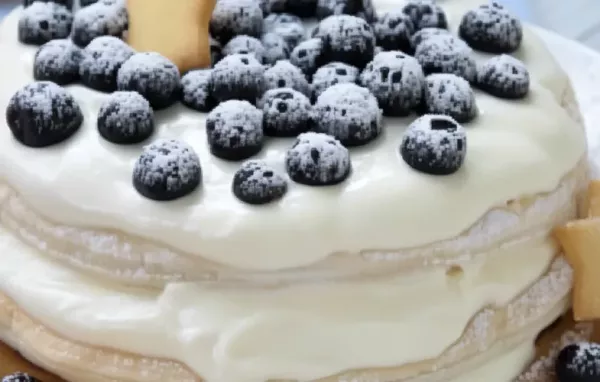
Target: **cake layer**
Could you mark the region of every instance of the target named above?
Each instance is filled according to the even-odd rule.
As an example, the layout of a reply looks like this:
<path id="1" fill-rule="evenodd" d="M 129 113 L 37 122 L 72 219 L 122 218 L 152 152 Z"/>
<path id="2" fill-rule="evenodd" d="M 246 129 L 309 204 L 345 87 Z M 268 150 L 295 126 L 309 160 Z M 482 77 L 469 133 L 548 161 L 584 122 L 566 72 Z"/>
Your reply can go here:
<path id="1" fill-rule="evenodd" d="M 341 185 L 324 189 L 292 184 L 285 198 L 277 203 L 259 208 L 246 205 L 237 200 L 231 191 L 231 179 L 238 165 L 219 160 L 209 153 L 205 132 L 205 115 L 177 106 L 157 114 L 157 138 L 178 138 L 190 144 L 199 154 L 203 168 L 203 184 L 201 190 L 183 199 L 169 203 L 159 203 L 145 199 L 136 192 L 131 183 L 133 166 L 142 146 L 120 147 L 103 141 L 96 129 L 97 112 L 106 95 L 78 86 L 68 87 L 83 109 L 85 121 L 80 132 L 63 144 L 45 149 L 26 149 L 14 139 L 3 121 L 0 131 L 0 179 L 15 189 L 28 205 L 50 220 L 67 226 L 114 230 L 119 233 L 154 240 L 189 256 L 230 267 L 263 271 L 288 269 L 312 265 L 334 255 L 357 255 L 367 251 L 381 252 L 416 247 L 451 238 L 463 233 L 492 208 L 505 206 L 507 201 L 552 191 L 583 157 L 585 150 L 584 134 L 557 102 L 569 85 L 566 78 L 534 35 L 528 30 L 518 55 L 526 63 L 533 78 L 531 93 L 525 100 L 507 101 L 476 93 L 480 116 L 467 126 L 469 150 L 463 170 L 450 177 L 431 177 L 411 170 L 399 157 L 398 148 L 402 133 L 414 117 L 403 119 L 386 119 L 383 135 L 373 144 L 352 150 L 353 175 Z M 0 94 L 0 106 L 4 107 L 16 89 L 32 81 L 32 61 L 35 49 L 18 44 L 16 36 L 18 11 L 8 17 L 0 32 L 0 47 L 6 55 L 16 58 L 3 64 L 3 88 Z M 285 152 L 293 142 L 285 139 L 271 139 L 260 156 L 281 170 Z M 471 2 L 451 1 L 446 7 L 454 24 Z M 391 3 L 381 2 L 382 10 Z M 105 244 L 99 238 L 95 245 Z"/>

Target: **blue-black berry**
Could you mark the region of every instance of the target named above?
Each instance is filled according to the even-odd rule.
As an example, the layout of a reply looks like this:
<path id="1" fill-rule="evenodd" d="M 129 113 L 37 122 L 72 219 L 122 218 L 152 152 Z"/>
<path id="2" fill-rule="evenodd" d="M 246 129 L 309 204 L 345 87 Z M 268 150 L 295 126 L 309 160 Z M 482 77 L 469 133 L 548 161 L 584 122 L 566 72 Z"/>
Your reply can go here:
<path id="1" fill-rule="evenodd" d="M 291 14 L 299 16 L 303 18 L 308 18 L 316 16 L 317 0 L 287 0 L 285 7 L 285 11 Z"/>
<path id="2" fill-rule="evenodd" d="M 282 37 L 288 44 L 290 49 L 292 49 L 305 39 L 306 31 L 302 21 L 298 16 L 282 13 L 272 13 L 264 19 L 263 27 L 264 33 L 273 33 Z"/>
<path id="3" fill-rule="evenodd" d="M 307 132 L 299 135 L 292 147 L 287 151 L 285 161 L 287 173 L 294 182 L 311 186 L 323 186 L 339 184 L 348 178 L 351 172 L 351 162 L 349 152 L 335 137 L 326 134 L 311 132 Z"/>
<path id="4" fill-rule="evenodd" d="M 486 4 L 468 12 L 464 15 L 459 28 L 459 35 L 465 41 L 474 49 L 481 51 L 492 53 L 510 53 L 518 49 L 523 39 L 523 28 L 521 22 L 504 7 L 495 1 L 490 4 Z"/>
<path id="5" fill-rule="evenodd" d="M 274 169 L 265 162 L 256 160 L 249 160 L 242 164 L 239 170 L 235 173 L 232 184 L 232 190 L 235 196 L 240 200 L 245 203 L 253 205 L 262 205 L 270 203 L 280 199 L 286 194 L 288 186 L 286 179 Z"/>
<path id="6" fill-rule="evenodd" d="M 219 0 L 215 6 L 210 24 L 210 31 L 212 36 L 222 44 L 225 44 L 234 37 L 238 35 L 246 35 L 258 38 L 262 35 L 263 15 L 259 2 L 255 0 Z"/>
<path id="7" fill-rule="evenodd" d="M 464 79 L 453 74 L 434 74 L 427 76 L 426 81 L 424 101 L 425 111 L 426 114 L 440 114 L 449 116 L 460 123 L 465 123 L 471 121 L 477 114 L 477 109 L 475 96 L 470 84 Z"/>
<path id="8" fill-rule="evenodd" d="M 224 46 L 222 51 L 225 56 L 235 54 L 253 54 L 259 62 L 264 63 L 265 61 L 266 52 L 265 48 L 260 40 L 256 38 L 244 35 L 240 35 L 233 38 Z"/>
<path id="9" fill-rule="evenodd" d="M 351 15 L 360 17 L 370 22 L 375 21 L 376 17 L 375 11 L 371 0 L 317 0 L 316 16 L 321 20 L 334 15 Z"/>
<path id="10" fill-rule="evenodd" d="M 71 37 L 76 44 L 82 47 L 86 46 L 94 39 L 101 36 L 112 36 L 122 38 L 123 34 L 128 28 L 128 14 L 125 6 L 125 2 L 121 0 L 99 0 L 98 2 L 83 8 L 75 13 Z"/>
<path id="11" fill-rule="evenodd" d="M 421 65 L 425 74 L 440 73 L 449 73 L 457 75 L 466 79 L 467 81 L 472 82 L 476 79 L 477 71 L 477 67 L 472 49 L 463 41 L 451 35 L 447 35 L 439 34 L 431 37 L 421 42 L 416 48 L 415 57 Z"/>
<path id="12" fill-rule="evenodd" d="M 382 14 L 373 25 L 373 29 L 375 34 L 378 46 L 382 47 L 384 51 L 401 51 L 408 52 L 412 51 L 411 38 L 415 30 L 412 20 L 404 13 L 400 11 L 393 11 Z"/>
<path id="13" fill-rule="evenodd" d="M 136 162 L 133 172 L 133 184 L 135 188 L 142 196 L 155 201 L 171 201 L 185 196 L 193 192 L 200 185 L 202 178 L 202 172 L 199 158 L 191 146 L 177 140 L 158 140 L 145 147 L 141 155 Z"/>
<path id="14" fill-rule="evenodd" d="M 14 137 L 25 146 L 34 147 L 47 147 L 64 141 L 78 131 L 83 121 L 83 115 L 79 106 L 74 98 L 63 88 L 52 82 L 41 81 L 27 85 L 16 92 L 10 100 L 6 112 L 7 123 Z"/>
<path id="15" fill-rule="evenodd" d="M 98 114 L 97 125 L 98 130 L 101 136 L 108 141 L 117 144 L 134 144 L 139 143 L 149 138 L 154 133 L 154 118 L 153 111 L 148 101 L 137 92 L 120 91 L 113 93 L 105 100 L 101 106 Z"/>
<path id="16" fill-rule="evenodd" d="M 180 83 L 180 75 L 177 66 L 165 57 L 157 53 L 139 53 L 135 54 L 125 61 L 118 72 L 117 83 L 118 90 L 125 91 L 136 91 L 146 98 L 154 109 L 163 109 L 171 105 L 179 99 Z"/>
<path id="17" fill-rule="evenodd" d="M 215 39 L 211 36 L 209 36 L 209 41 L 211 56 L 211 66 L 213 66 L 222 59 L 223 55 L 222 49 L 222 45 Z"/>
<path id="18" fill-rule="evenodd" d="M 319 38 L 313 38 L 300 43 L 297 47 L 295 47 L 290 56 L 290 62 L 301 69 L 306 76 L 312 76 L 315 72 L 323 63 L 323 41 Z"/>
<path id="19" fill-rule="evenodd" d="M 39 81 L 51 81 L 61 85 L 69 84 L 79 80 L 79 66 L 83 56 L 82 50 L 78 47 L 69 39 L 61 39 L 57 40 L 53 40 L 41 46 L 36 53 L 33 66 L 34 78 Z"/>
<path id="20" fill-rule="evenodd" d="M 500 55 L 492 58 L 481 65 L 478 69 L 477 82 L 477 86 L 488 93 L 497 97 L 509 99 L 518 99 L 523 98 L 528 94 L 530 86 L 530 76 L 526 66 L 523 62 L 509 55 Z"/>
<path id="21" fill-rule="evenodd" d="M 424 115 L 411 124 L 404 134 L 400 149 L 401 156 L 408 165 L 417 171 L 432 175 L 449 175 L 458 171 L 463 165 L 467 151 L 467 137 L 463 127 L 450 117 L 441 115 Z"/>
<path id="22" fill-rule="evenodd" d="M 335 85 L 327 89 L 318 97 L 313 110 L 313 130 L 333 136 L 346 146 L 359 146 L 367 144 L 379 136 L 382 129 L 382 112 L 379 107 L 377 100 L 368 90 L 352 83 L 345 83 Z"/>
<path id="23" fill-rule="evenodd" d="M 275 33 L 270 32 L 263 35 L 261 39 L 262 44 L 264 48 L 265 54 L 265 63 L 272 65 L 281 60 L 287 60 L 291 54 L 291 50 L 289 45 L 282 36 Z"/>
<path id="24" fill-rule="evenodd" d="M 19 41 L 25 44 L 40 45 L 55 39 L 62 39 L 69 36 L 73 22 L 73 16 L 70 10 L 64 6 L 53 2 L 35 2 L 22 11 L 18 24 L 18 35 Z"/>
<path id="25" fill-rule="evenodd" d="M 263 76 L 265 69 L 253 54 L 234 54 L 225 57 L 214 66 L 212 73 L 209 90 L 216 101 L 221 102 L 234 99 L 241 100 L 246 100 L 252 103 L 256 102 L 262 94 L 264 81 Z"/>
<path id="26" fill-rule="evenodd" d="M 317 99 L 322 93 L 330 87 L 339 83 L 357 83 L 360 71 L 357 68 L 347 64 L 337 62 L 333 62 L 323 66 L 317 70 L 317 71 L 313 76 L 312 83 L 313 99 Z"/>
<path id="27" fill-rule="evenodd" d="M 286 60 L 281 60 L 264 72 L 264 86 L 265 90 L 280 88 L 291 88 L 307 96 L 311 94 L 310 86 L 303 72 L 297 67 L 288 61 Z"/>
<path id="28" fill-rule="evenodd" d="M 80 0 L 80 5 L 81 7 L 85 7 L 93 4 L 98 2 L 100 0 Z"/>
<path id="29" fill-rule="evenodd" d="M 369 63 L 361 75 L 361 83 L 373 93 L 377 99 L 385 115 L 392 116 L 405 116 L 420 105 L 422 98 L 425 79 L 423 71 L 416 59 L 402 52 L 394 51 L 396 52 L 383 52 L 377 55 L 371 63 Z"/>
<path id="30" fill-rule="evenodd" d="M 329 16 L 320 23 L 316 37 L 321 38 L 323 42 L 322 59 L 324 63 L 335 62 L 343 62 L 362 69 L 373 59 L 375 47 L 375 38 L 372 27 L 363 19 L 355 16 L 347 15 Z"/>
<path id="31" fill-rule="evenodd" d="M 442 35 L 451 35 L 451 32 L 446 29 L 436 28 L 425 28 L 418 31 L 411 36 L 411 47 L 414 52 L 418 46 L 424 41 L 429 39 L 435 36 Z"/>
<path id="32" fill-rule="evenodd" d="M 181 80 L 182 90 L 182 103 L 189 108 L 202 112 L 207 112 L 217 105 L 210 93 L 211 69 L 200 69 L 191 71 L 184 75 Z"/>
<path id="33" fill-rule="evenodd" d="M 311 111 L 312 107 L 309 99 L 301 93 L 290 88 L 271 89 L 265 93 L 261 101 L 263 113 L 263 132 L 268 136 L 290 137 L 308 131 L 310 127 L 311 115 Z"/>
<path id="34" fill-rule="evenodd" d="M 22 0 L 22 4 L 24 8 L 25 8 L 31 5 L 35 2 L 51 2 L 65 6 L 66 8 L 71 10 L 73 7 L 73 0 Z M 80 0 L 81 2 L 85 2 L 85 0 Z"/>
<path id="35" fill-rule="evenodd" d="M 209 113 L 206 119 L 207 139 L 212 154 L 222 159 L 229 160 L 241 160 L 246 159 L 258 153 L 262 149 L 264 137 L 263 130 L 263 113 L 247 101 L 231 100 L 220 104 Z"/>
<path id="36" fill-rule="evenodd" d="M 438 28 L 447 29 L 448 25 L 447 18 L 441 6 L 437 5 L 434 0 L 409 0 L 405 6 L 401 10 L 410 17 L 417 31 L 424 28 Z"/>
<path id="37" fill-rule="evenodd" d="M 581 342 L 566 346 L 558 355 L 555 365 L 555 370 L 558 382 L 596 382 L 600 380 L 600 345 L 592 343 Z"/>
<path id="38" fill-rule="evenodd" d="M 40 382 L 38 379 L 26 373 L 18 372 L 12 374 L 4 376 L 1 381 L 2 382 Z"/>
<path id="39" fill-rule="evenodd" d="M 117 74 L 123 63 L 135 53 L 131 47 L 121 40 L 115 37 L 109 36 L 104 36 L 94 39 L 83 51 L 83 58 L 80 63 L 79 71 L 82 83 L 87 86 L 93 89 L 106 92 L 111 92 L 117 89 Z"/>

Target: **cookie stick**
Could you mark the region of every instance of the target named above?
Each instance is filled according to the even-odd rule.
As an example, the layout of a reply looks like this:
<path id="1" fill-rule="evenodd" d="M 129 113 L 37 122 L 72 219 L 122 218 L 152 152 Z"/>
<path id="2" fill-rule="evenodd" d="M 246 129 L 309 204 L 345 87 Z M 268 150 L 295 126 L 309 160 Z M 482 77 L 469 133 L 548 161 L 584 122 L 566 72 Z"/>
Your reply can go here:
<path id="1" fill-rule="evenodd" d="M 127 6 L 129 17 L 128 43 L 139 52 L 151 51 L 160 53 L 174 62 L 182 74 L 192 69 L 209 67 L 211 62 L 210 56 L 209 25 L 212 13 L 217 0 L 127 0 Z"/>

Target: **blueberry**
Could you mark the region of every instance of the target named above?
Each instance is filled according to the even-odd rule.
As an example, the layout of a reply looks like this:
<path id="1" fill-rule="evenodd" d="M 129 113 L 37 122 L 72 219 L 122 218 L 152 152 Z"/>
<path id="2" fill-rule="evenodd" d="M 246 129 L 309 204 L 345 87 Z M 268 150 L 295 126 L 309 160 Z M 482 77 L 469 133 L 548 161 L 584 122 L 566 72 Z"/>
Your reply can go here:
<path id="1" fill-rule="evenodd" d="M 85 7 L 96 3 L 100 0 L 80 0 L 80 6 L 83 7 Z"/>
<path id="2" fill-rule="evenodd" d="M 555 370 L 558 382 L 596 382 L 600 380 L 600 345 L 592 343 L 580 342 L 564 347 L 558 356 L 555 365 Z"/>
<path id="3" fill-rule="evenodd" d="M 465 123 L 471 121 L 477 114 L 477 107 L 474 93 L 469 83 L 462 78 L 452 74 L 433 74 L 426 77 L 426 82 L 424 99 L 425 113 L 430 114 L 438 114 L 450 116 L 459 123 Z"/>
<path id="4" fill-rule="evenodd" d="M 289 0 L 267 0 L 269 4 L 265 7 L 268 8 L 270 13 L 281 13 L 286 11 L 287 4 Z"/>
<path id="5" fill-rule="evenodd" d="M 401 10 L 410 17 L 416 29 L 419 30 L 425 28 L 438 28 L 447 29 L 448 25 L 447 18 L 442 8 L 436 4 L 434 0 L 409 0 L 406 5 Z"/>
<path id="6" fill-rule="evenodd" d="M 10 100 L 6 112 L 7 123 L 14 137 L 25 146 L 34 147 L 47 147 L 64 141 L 78 131 L 83 121 L 83 116 L 80 108 L 75 99 L 63 88 L 52 82 L 41 81 L 27 85 L 16 92 Z"/>
<path id="7" fill-rule="evenodd" d="M 371 63 L 369 63 L 361 75 L 361 83 L 371 91 L 377 99 L 385 115 L 392 116 L 407 116 L 411 111 L 419 106 L 422 100 L 424 84 L 425 80 L 423 71 L 416 59 L 404 53 L 396 51 L 397 52 L 383 52 L 377 55 Z"/>
<path id="8" fill-rule="evenodd" d="M 374 57 L 375 39 L 373 31 L 370 25 L 364 20 L 355 16 L 345 15 L 338 16 L 331 16 L 320 23 L 318 29 L 318 33 L 316 37 L 320 37 L 323 41 L 323 47 L 322 58 L 325 63 L 334 62 L 343 62 L 354 66 L 362 70 Z"/>
<path id="9" fill-rule="evenodd" d="M 291 88 L 302 93 L 309 97 L 311 93 L 310 86 L 305 76 L 301 70 L 290 62 L 286 60 L 283 60 L 278 62 L 270 68 L 265 71 L 264 76 L 264 86 L 265 90 L 280 88 Z"/>
<path id="10" fill-rule="evenodd" d="M 411 43 L 411 37 L 414 32 L 414 26 L 411 19 L 407 15 L 400 11 L 384 13 L 373 25 L 373 29 L 376 37 L 377 43 L 380 46 L 386 51 L 397 50 L 406 52 L 410 52 L 412 48 Z"/>
<path id="11" fill-rule="evenodd" d="M 128 28 L 128 16 L 124 1 L 120 0 L 101 0 L 91 5 L 83 8 L 75 13 L 73 24 L 73 29 L 71 37 L 76 44 L 82 47 L 86 46 L 94 39 L 101 36 L 112 36 L 122 38 L 123 34 Z"/>
<path id="12" fill-rule="evenodd" d="M 225 57 L 214 66 L 211 78 L 209 89 L 215 100 L 219 102 L 235 99 L 248 101 L 254 103 L 262 96 L 264 68 L 254 55 L 246 54 L 234 54 Z"/>
<path id="13" fill-rule="evenodd" d="M 62 5 L 66 7 L 67 9 L 71 10 L 73 7 L 73 0 L 22 0 L 23 7 L 25 8 L 31 5 L 35 2 L 44 2 L 48 3 L 50 2 Z M 80 1 L 84 1 L 86 0 L 82 0 Z"/>
<path id="14" fill-rule="evenodd" d="M 12 374 L 4 376 L 1 381 L 2 382 L 40 382 L 38 379 L 26 373 L 18 372 Z"/>
<path id="15" fill-rule="evenodd" d="M 272 136 L 287 137 L 296 136 L 301 133 L 309 130 L 311 118 L 311 104 L 309 99 L 301 93 L 290 88 L 279 88 L 270 90 L 266 92 L 261 101 L 263 113 L 263 130 L 266 136 Z"/>
<path id="16" fill-rule="evenodd" d="M 18 35 L 19 41 L 25 44 L 37 45 L 41 45 L 51 40 L 65 38 L 69 36 L 73 22 L 73 16 L 70 10 L 64 6 L 53 2 L 35 2 L 22 11 L 18 24 Z"/>
<path id="17" fill-rule="evenodd" d="M 478 69 L 477 82 L 477 86 L 488 93 L 497 97 L 509 99 L 518 99 L 523 98 L 528 94 L 530 86 L 530 75 L 524 63 L 510 55 L 502 55 L 493 57 L 481 65 Z"/>
<path id="18" fill-rule="evenodd" d="M 491 53 L 509 53 L 518 49 L 523 39 L 523 28 L 521 22 L 505 8 L 496 2 L 490 4 L 486 4 L 468 12 L 463 16 L 459 29 L 459 35 L 464 40 L 474 49 Z"/>
<path id="19" fill-rule="evenodd" d="M 265 62 L 272 65 L 281 60 L 287 60 L 291 53 L 290 47 L 283 37 L 275 33 L 267 33 L 262 36 L 261 41 L 265 51 Z"/>
<path id="20" fill-rule="evenodd" d="M 265 16 L 268 15 L 271 11 L 271 7 L 270 0 L 259 0 L 259 4 L 264 17 Z"/>
<path id="21" fill-rule="evenodd" d="M 69 84 L 79 80 L 79 64 L 83 57 L 83 52 L 69 39 L 62 39 L 58 40 L 53 40 L 41 46 L 35 54 L 33 69 L 34 73 L 34 78 L 39 81 L 51 81 L 61 85 Z"/>
<path id="22" fill-rule="evenodd" d="M 211 95 L 209 89 L 212 70 L 208 69 L 202 69 L 200 70 L 193 70 L 184 75 L 181 80 L 182 90 L 182 103 L 189 108 L 202 112 L 209 112 L 216 104 L 216 103 Z"/>
<path id="23" fill-rule="evenodd" d="M 244 35 L 240 35 L 231 39 L 223 48 L 223 53 L 225 56 L 235 54 L 253 54 L 259 62 L 264 63 L 265 61 L 266 51 L 261 41 L 256 38 Z"/>
<path id="24" fill-rule="evenodd" d="M 313 130 L 333 136 L 346 146 L 359 146 L 367 144 L 379 136 L 382 129 L 382 113 L 375 97 L 366 89 L 352 83 L 342 83 L 330 87 L 321 94 L 314 105 L 313 118 Z"/>
<path id="25" fill-rule="evenodd" d="M 440 73 L 449 73 L 457 75 L 464 78 L 471 83 L 475 80 L 477 73 L 477 67 L 473 52 L 469 46 L 461 40 L 451 35 L 435 35 L 425 40 L 418 45 L 415 53 L 415 57 L 421 65 L 425 74 Z"/>
<path id="26" fill-rule="evenodd" d="M 401 156 L 408 165 L 417 171 L 432 175 L 449 175 L 458 171 L 463 166 L 467 148 L 467 137 L 463 127 L 450 117 L 442 115 L 425 115 L 412 123 L 404 134 L 400 149 Z"/>
<path id="27" fill-rule="evenodd" d="M 79 73 L 83 84 L 93 89 L 101 91 L 111 92 L 117 89 L 117 74 L 123 63 L 135 53 L 133 49 L 120 39 L 110 36 L 104 36 L 94 39 L 83 51 L 83 58 L 80 63 Z"/>
<path id="28" fill-rule="evenodd" d="M 305 39 L 306 33 L 302 20 L 297 16 L 284 13 L 272 13 L 264 19 L 263 28 L 265 33 L 273 33 L 282 37 L 288 44 L 290 49 L 292 49 Z"/>
<path id="29" fill-rule="evenodd" d="M 351 65 L 337 62 L 333 62 L 323 66 L 317 70 L 313 77 L 312 83 L 313 99 L 317 99 L 324 91 L 330 87 L 339 83 L 356 83 L 359 76 L 359 70 Z"/>
<path id="30" fill-rule="evenodd" d="M 263 161 L 249 160 L 242 164 L 240 168 L 234 175 L 232 186 L 232 190 L 235 196 L 240 200 L 245 203 L 253 205 L 262 205 L 270 203 L 280 199 L 286 194 L 288 186 L 287 182 L 283 176 Z"/>
<path id="31" fill-rule="evenodd" d="M 424 41 L 429 39 L 435 36 L 442 35 L 449 35 L 452 33 L 446 29 L 436 28 L 425 28 L 418 31 L 412 35 L 411 40 L 411 47 L 414 52 L 418 46 Z"/>
<path id="32" fill-rule="evenodd" d="M 292 14 L 305 18 L 314 17 L 316 14 L 317 0 L 287 0 L 285 7 L 285 11 Z"/>
<path id="33" fill-rule="evenodd" d="M 300 43 L 292 52 L 290 56 L 290 62 L 301 69 L 306 76 L 312 76 L 317 69 L 323 64 L 323 41 L 319 38 L 313 38 Z"/>
<path id="34" fill-rule="evenodd" d="M 285 161 L 287 173 L 294 182 L 311 186 L 323 186 L 339 184 L 348 178 L 351 172 L 351 164 L 349 152 L 339 141 L 332 136 L 325 134 L 312 132 L 308 132 L 299 135 L 296 140 L 291 149 L 287 150 Z"/>
<path id="35" fill-rule="evenodd" d="M 371 0 L 318 0 L 317 4 L 316 15 L 321 20 L 336 15 L 351 15 L 360 17 L 369 22 L 375 21 L 376 17 L 375 11 Z"/>
<path id="36" fill-rule="evenodd" d="M 229 160 L 241 160 L 246 159 L 258 153 L 262 149 L 264 136 L 262 127 L 263 121 L 263 113 L 247 101 L 231 100 L 222 103 L 210 112 L 206 119 L 206 125 L 208 142 L 212 154 L 222 159 Z"/>
<path id="37" fill-rule="evenodd" d="M 137 92 L 118 91 L 113 93 L 105 100 L 101 106 L 98 114 L 97 125 L 98 130 L 101 136 L 108 141 L 117 144 L 137 144 L 149 138 L 154 131 L 154 126 L 153 111 L 148 101 Z"/>
<path id="38" fill-rule="evenodd" d="M 143 152 L 136 162 L 133 172 L 133 184 L 135 188 L 142 196 L 155 201 L 169 201 L 181 198 L 191 193 L 199 187 L 202 177 L 202 171 L 198 156 L 190 146 L 180 141 L 174 140 L 158 140 L 144 148 Z"/>
<path id="39" fill-rule="evenodd" d="M 209 36 L 209 40 L 211 56 L 211 66 L 213 66 L 221 60 L 223 56 L 222 47 L 220 43 L 211 36 Z"/>
<path id="40" fill-rule="evenodd" d="M 238 35 L 246 35 L 258 38 L 262 35 L 262 31 L 263 15 L 260 4 L 255 0 L 218 0 L 215 6 L 210 24 L 210 31 L 212 36 L 222 44 L 225 44 L 234 37 Z"/>

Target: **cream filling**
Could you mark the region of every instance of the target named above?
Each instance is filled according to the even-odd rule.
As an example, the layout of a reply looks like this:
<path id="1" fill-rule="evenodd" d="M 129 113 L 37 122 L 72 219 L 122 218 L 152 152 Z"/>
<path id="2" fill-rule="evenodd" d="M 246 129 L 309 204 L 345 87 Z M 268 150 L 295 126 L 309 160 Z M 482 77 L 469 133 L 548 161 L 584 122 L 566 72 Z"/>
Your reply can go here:
<path id="1" fill-rule="evenodd" d="M 351 369 L 396 366 L 437 357 L 462 335 L 467 322 L 485 306 L 505 306 L 545 272 L 557 250 L 552 242 L 540 236 L 509 247 L 501 247 L 484 258 L 454 269 L 436 268 L 406 276 L 373 282 L 344 282 L 293 286 L 282 289 L 251 290 L 207 288 L 194 283 L 169 284 L 160 292 L 121 287 L 91 279 L 42 257 L 1 229 L 0 246 L 3 260 L 0 264 L 0 290 L 35 319 L 65 337 L 89 344 L 181 361 L 209 382 L 261 382 L 271 379 L 312 380 Z"/>
<path id="2" fill-rule="evenodd" d="M 112 229 L 152 239 L 213 262 L 243 269 L 277 270 L 308 266 L 339 252 L 355 254 L 365 250 L 391 250 L 414 247 L 453 237 L 463 232 L 493 207 L 505 205 L 506 201 L 555 189 L 563 177 L 574 168 L 585 152 L 585 136 L 555 99 L 565 90 L 566 78 L 537 39 L 528 30 L 520 56 L 526 61 L 534 79 L 530 97 L 521 101 L 500 100 L 478 92 L 477 99 L 482 115 L 468 127 L 469 151 L 464 168 L 454 176 L 430 177 L 413 171 L 399 158 L 398 147 L 403 129 L 414 119 L 386 119 L 385 133 L 374 143 L 366 147 L 352 150 L 353 173 L 347 182 L 336 187 L 314 188 L 291 184 L 289 193 L 281 202 L 259 208 L 243 205 L 230 191 L 232 175 L 240 164 L 224 162 L 209 154 L 204 128 L 204 115 L 177 106 L 157 114 L 157 131 L 154 138 L 180 138 L 193 146 L 201 158 L 204 176 L 202 190 L 173 203 L 158 203 L 142 198 L 131 186 L 132 167 L 142 146 L 122 147 L 103 141 L 96 130 L 95 122 L 98 109 L 106 95 L 78 86 L 68 87 L 81 105 L 86 121 L 76 135 L 63 144 L 43 149 L 29 149 L 15 141 L 4 121 L 0 127 L 0 178 L 13 186 L 32 208 L 48 218 L 65 225 Z M 32 63 L 35 49 L 18 44 L 16 34 L 19 11 L 15 11 L 3 24 L 0 34 L 0 48 L 5 56 L 14 58 L 3 63 L 0 108 L 4 108 L 14 91 L 32 80 Z M 291 140 L 270 140 L 260 156 L 282 171 L 285 150 L 291 145 Z M 472 2 L 458 0 L 445 3 L 453 24 Z M 381 10 L 396 3 L 381 1 Z"/>

